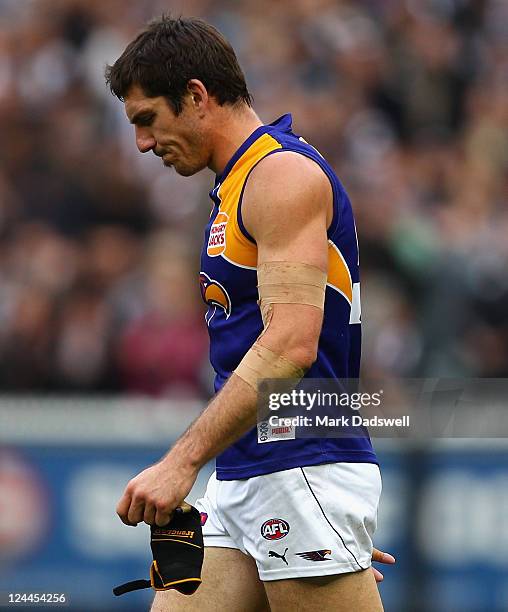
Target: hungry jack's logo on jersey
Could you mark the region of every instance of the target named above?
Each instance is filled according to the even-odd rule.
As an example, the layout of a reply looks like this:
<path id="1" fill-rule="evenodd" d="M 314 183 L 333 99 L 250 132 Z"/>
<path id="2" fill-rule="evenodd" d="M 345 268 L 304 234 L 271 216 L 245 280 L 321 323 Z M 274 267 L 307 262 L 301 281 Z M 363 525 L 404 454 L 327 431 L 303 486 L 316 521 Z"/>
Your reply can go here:
<path id="1" fill-rule="evenodd" d="M 200 286 L 202 298 L 203 300 L 209 307 L 208 311 L 205 316 L 205 319 L 208 325 L 215 314 L 217 308 L 221 308 L 224 312 L 227 320 L 231 314 L 231 300 L 225 288 L 220 283 L 210 278 L 205 272 L 200 272 Z"/>
<path id="2" fill-rule="evenodd" d="M 207 248 L 207 254 L 212 257 L 220 256 L 225 251 L 226 245 L 226 226 L 229 219 L 228 215 L 223 212 L 219 212 L 216 217 L 211 226 Z"/>

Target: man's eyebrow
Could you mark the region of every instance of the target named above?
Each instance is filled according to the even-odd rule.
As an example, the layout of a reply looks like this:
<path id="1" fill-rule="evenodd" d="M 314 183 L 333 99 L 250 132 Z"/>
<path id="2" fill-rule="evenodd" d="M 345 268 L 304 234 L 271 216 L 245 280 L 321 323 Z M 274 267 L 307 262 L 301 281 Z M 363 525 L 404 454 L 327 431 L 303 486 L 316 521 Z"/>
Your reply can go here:
<path id="1" fill-rule="evenodd" d="M 147 109 L 142 109 L 136 112 L 135 112 L 133 116 L 129 119 L 130 123 L 134 125 L 138 123 L 141 119 L 146 117 L 146 118 L 150 117 L 154 115 L 154 111 Z"/>

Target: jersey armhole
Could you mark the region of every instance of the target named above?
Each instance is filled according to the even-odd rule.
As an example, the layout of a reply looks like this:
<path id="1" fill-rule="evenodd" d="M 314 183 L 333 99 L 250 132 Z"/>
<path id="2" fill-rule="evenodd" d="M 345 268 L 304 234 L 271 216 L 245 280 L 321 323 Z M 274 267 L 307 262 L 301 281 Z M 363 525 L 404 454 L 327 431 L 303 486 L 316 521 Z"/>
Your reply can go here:
<path id="1" fill-rule="evenodd" d="M 255 240 L 250 234 L 245 227 L 243 221 L 242 217 L 241 210 L 243 199 L 244 191 L 251 173 L 260 161 L 266 157 L 266 155 L 256 162 L 249 171 L 244 181 L 240 194 L 238 202 L 236 214 L 238 226 L 241 232 L 252 244 L 258 246 Z"/>
<path id="2" fill-rule="evenodd" d="M 341 213 L 342 205 L 342 195 L 338 189 L 336 184 L 335 177 L 331 173 L 321 166 L 322 169 L 328 178 L 332 189 L 332 196 L 333 200 L 332 205 L 333 209 L 332 218 L 330 225 L 327 230 L 327 236 L 330 240 L 335 234 L 339 226 L 340 222 Z"/>

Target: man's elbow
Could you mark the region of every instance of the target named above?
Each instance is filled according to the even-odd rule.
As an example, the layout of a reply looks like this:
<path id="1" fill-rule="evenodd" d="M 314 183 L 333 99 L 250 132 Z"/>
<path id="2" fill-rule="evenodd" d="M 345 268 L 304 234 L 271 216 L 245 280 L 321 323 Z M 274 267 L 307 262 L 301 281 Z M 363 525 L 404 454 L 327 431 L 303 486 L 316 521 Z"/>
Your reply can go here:
<path id="1" fill-rule="evenodd" d="M 288 346 L 285 352 L 285 357 L 303 370 L 308 371 L 317 359 L 318 353 L 318 342 L 313 340 L 307 340 L 296 343 L 292 346 Z"/>
<path id="2" fill-rule="evenodd" d="M 322 313 L 317 309 L 308 305 L 276 304 L 272 319 L 260 341 L 273 351 L 284 357 L 300 368 L 305 371 L 311 368 L 318 356 L 318 346 L 322 325 Z"/>

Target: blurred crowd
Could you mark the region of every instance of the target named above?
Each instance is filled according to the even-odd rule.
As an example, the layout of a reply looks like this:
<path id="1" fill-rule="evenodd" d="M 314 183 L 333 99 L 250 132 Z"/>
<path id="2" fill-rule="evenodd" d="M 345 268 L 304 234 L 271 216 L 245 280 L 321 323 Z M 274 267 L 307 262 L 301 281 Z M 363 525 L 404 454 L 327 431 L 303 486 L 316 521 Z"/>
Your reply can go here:
<path id="1" fill-rule="evenodd" d="M 508 41 L 508 3 L 504 0 L 245 0 L 188 0 L 184 3 L 155 0 L 0 0 L 0 391 L 119 392 L 205 396 L 211 391 L 207 335 L 198 283 L 200 241 L 210 208 L 208 193 L 214 178 L 208 170 L 188 180 L 163 167 L 154 155 L 139 155 L 121 103 L 109 94 L 102 73 L 146 21 L 164 11 L 203 17 L 221 29 L 236 49 L 259 115 L 267 123 L 290 110 L 296 131 L 318 148 L 331 162 L 349 192 L 356 213 L 361 253 L 363 318 L 364 322 L 363 374 L 374 376 L 508 376 Z"/>

